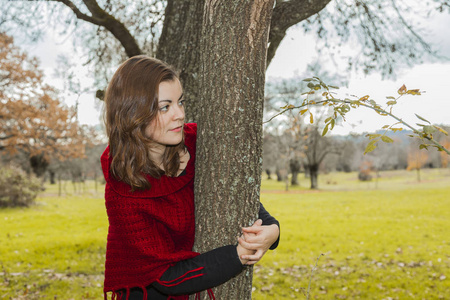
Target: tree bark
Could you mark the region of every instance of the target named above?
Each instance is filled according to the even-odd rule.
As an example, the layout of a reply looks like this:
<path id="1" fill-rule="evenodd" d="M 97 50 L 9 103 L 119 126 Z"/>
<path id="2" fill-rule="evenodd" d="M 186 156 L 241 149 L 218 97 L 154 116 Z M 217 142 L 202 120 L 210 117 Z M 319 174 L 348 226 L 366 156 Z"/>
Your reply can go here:
<path id="1" fill-rule="evenodd" d="M 194 1 L 188 0 L 169 0 L 166 7 L 163 28 L 159 41 L 156 57 L 168 63 L 174 67 L 179 71 L 179 75 L 183 88 L 184 97 L 186 100 L 186 122 L 197 122 L 199 108 L 198 101 L 201 90 L 199 89 L 200 59 L 200 42 L 202 27 L 203 10 L 205 2 L 204 0 L 198 0 Z"/>
<path id="2" fill-rule="evenodd" d="M 318 175 L 319 165 L 311 165 L 309 166 L 310 178 L 311 185 L 310 188 L 313 189 L 318 189 Z"/>
<path id="3" fill-rule="evenodd" d="M 298 160 L 292 159 L 290 162 L 289 166 L 290 166 L 292 176 L 291 179 L 291 185 L 293 186 L 297 186 L 299 185 L 298 180 L 298 174 L 300 170 L 300 163 Z"/>
<path id="4" fill-rule="evenodd" d="M 242 1 L 238 0 L 206 0 L 204 11 L 200 61 L 201 70 L 200 91 L 200 109 L 198 131 L 195 188 L 196 204 L 196 242 L 194 247 L 196 251 L 203 252 L 221 246 L 235 243 L 242 226 L 249 226 L 256 220 L 258 208 L 262 167 L 262 123 L 267 43 L 273 0 Z M 214 290 L 217 299 L 251 299 L 252 268 L 247 266 L 240 275 Z"/>
<path id="5" fill-rule="evenodd" d="M 32 170 L 35 174 L 38 177 L 42 177 L 45 173 L 49 164 L 49 162 L 48 160 L 42 152 L 41 154 L 35 155 L 30 157 L 30 163 Z"/>

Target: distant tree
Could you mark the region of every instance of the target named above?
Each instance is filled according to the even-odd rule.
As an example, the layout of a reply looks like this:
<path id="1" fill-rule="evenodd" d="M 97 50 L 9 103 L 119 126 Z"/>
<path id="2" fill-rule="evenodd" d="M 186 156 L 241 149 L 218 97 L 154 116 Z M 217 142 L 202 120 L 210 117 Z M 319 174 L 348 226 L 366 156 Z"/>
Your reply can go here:
<path id="1" fill-rule="evenodd" d="M 319 130 L 318 126 L 308 126 L 306 130 L 305 148 L 304 152 L 305 156 L 304 160 L 305 172 L 308 172 L 310 179 L 310 189 L 318 189 L 318 181 L 319 169 L 320 165 L 329 154 L 335 154 L 339 155 L 340 151 L 338 145 L 334 143 L 331 137 L 326 137 L 322 136 Z"/>
<path id="2" fill-rule="evenodd" d="M 422 151 L 417 147 L 419 146 L 414 144 L 410 146 L 407 157 L 408 163 L 407 170 L 416 170 L 417 174 L 417 179 L 419 183 L 421 180 L 420 171 L 425 165 L 426 164 L 429 157 L 428 153 L 426 151 Z"/>
<path id="3" fill-rule="evenodd" d="M 336 158 L 336 170 L 343 172 L 351 172 L 356 170 L 359 160 L 362 155 L 363 151 L 359 151 L 355 141 L 351 139 L 351 136 L 345 140 L 341 142 L 341 150 L 340 154 Z"/>
<path id="4" fill-rule="evenodd" d="M 84 129 L 77 123 L 75 110 L 66 107 L 59 102 L 56 90 L 42 82 L 42 72 L 39 68 L 37 58 L 29 58 L 27 54 L 14 45 L 13 39 L 4 33 L 0 33 L 0 126 L 2 130 L 0 134 L 0 151 L 7 151 L 12 154 L 21 151 L 29 154 L 32 168 L 39 177 L 44 173 L 51 157 L 57 157 L 61 159 L 69 157 L 81 157 L 84 153 Z"/>

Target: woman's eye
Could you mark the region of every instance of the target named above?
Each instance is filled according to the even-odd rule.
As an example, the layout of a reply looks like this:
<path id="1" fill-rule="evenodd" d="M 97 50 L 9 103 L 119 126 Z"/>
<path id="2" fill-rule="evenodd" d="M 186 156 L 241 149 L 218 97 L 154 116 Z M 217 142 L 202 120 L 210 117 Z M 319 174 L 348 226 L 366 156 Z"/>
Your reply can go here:
<path id="1" fill-rule="evenodd" d="M 169 105 L 165 105 L 167 106 L 160 107 L 159 110 L 163 112 L 164 112 L 168 111 L 169 107 Z"/>
<path id="2" fill-rule="evenodd" d="M 184 100 L 180 100 L 179 103 L 180 106 L 184 106 L 185 104 L 185 100 L 183 99 Z"/>

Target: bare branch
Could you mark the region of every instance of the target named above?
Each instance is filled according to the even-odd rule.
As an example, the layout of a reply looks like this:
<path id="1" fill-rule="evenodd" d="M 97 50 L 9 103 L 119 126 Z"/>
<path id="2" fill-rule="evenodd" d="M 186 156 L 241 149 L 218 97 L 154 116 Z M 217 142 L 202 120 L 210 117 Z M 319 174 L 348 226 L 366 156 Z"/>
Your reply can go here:
<path id="1" fill-rule="evenodd" d="M 128 57 L 138 55 L 143 53 L 133 36 L 125 26 L 124 24 L 108 13 L 98 5 L 97 0 L 83 0 L 83 2 L 91 13 L 93 16 L 89 16 L 81 12 L 79 8 L 74 3 L 69 0 L 47 0 L 53 2 L 59 2 L 70 8 L 73 11 L 77 18 L 88 22 L 92 24 L 106 28 L 118 40 L 125 50 Z M 40 0 L 27 0 L 30 1 L 42 1 Z"/>

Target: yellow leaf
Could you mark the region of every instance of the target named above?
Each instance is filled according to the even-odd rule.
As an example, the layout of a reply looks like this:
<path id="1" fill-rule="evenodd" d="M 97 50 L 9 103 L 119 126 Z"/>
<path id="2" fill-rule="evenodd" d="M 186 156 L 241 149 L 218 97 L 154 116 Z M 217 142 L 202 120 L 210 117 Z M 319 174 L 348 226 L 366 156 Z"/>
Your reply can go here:
<path id="1" fill-rule="evenodd" d="M 369 95 L 365 95 L 365 96 L 360 98 L 359 101 L 364 101 L 368 100 L 370 96 Z"/>
<path id="2" fill-rule="evenodd" d="M 405 85 L 403 84 L 402 86 L 398 91 L 399 94 L 402 95 L 406 93 L 407 91 L 407 89 Z"/>
<path id="3" fill-rule="evenodd" d="M 392 143 L 393 141 L 390 137 L 386 136 L 382 135 L 384 136 L 381 136 L 381 140 L 384 142 L 388 143 Z"/>
<path id="4" fill-rule="evenodd" d="M 392 130 L 394 132 L 398 131 L 402 131 L 404 129 L 402 128 L 390 128 L 390 130 Z"/>
<path id="5" fill-rule="evenodd" d="M 448 132 L 441 128 L 441 127 L 433 125 L 434 127 L 447 136 L 448 136 Z"/>
<path id="6" fill-rule="evenodd" d="M 312 125 L 314 121 L 313 116 L 310 112 L 310 122 Z"/>
<path id="7" fill-rule="evenodd" d="M 301 115 L 302 115 L 308 111 L 308 109 L 304 109 L 299 112 L 300 114 Z"/>
<path id="8" fill-rule="evenodd" d="M 370 141 L 366 147 L 364 154 L 371 152 L 376 148 L 376 142 L 377 141 L 373 140 L 371 142 Z"/>
<path id="9" fill-rule="evenodd" d="M 328 131 L 328 125 L 330 124 L 327 124 L 324 129 L 322 135 L 323 136 L 325 136 Z"/>
<path id="10" fill-rule="evenodd" d="M 413 90 L 409 90 L 408 89 L 407 94 L 416 95 L 421 95 L 421 93 L 419 89 L 415 89 Z"/>

